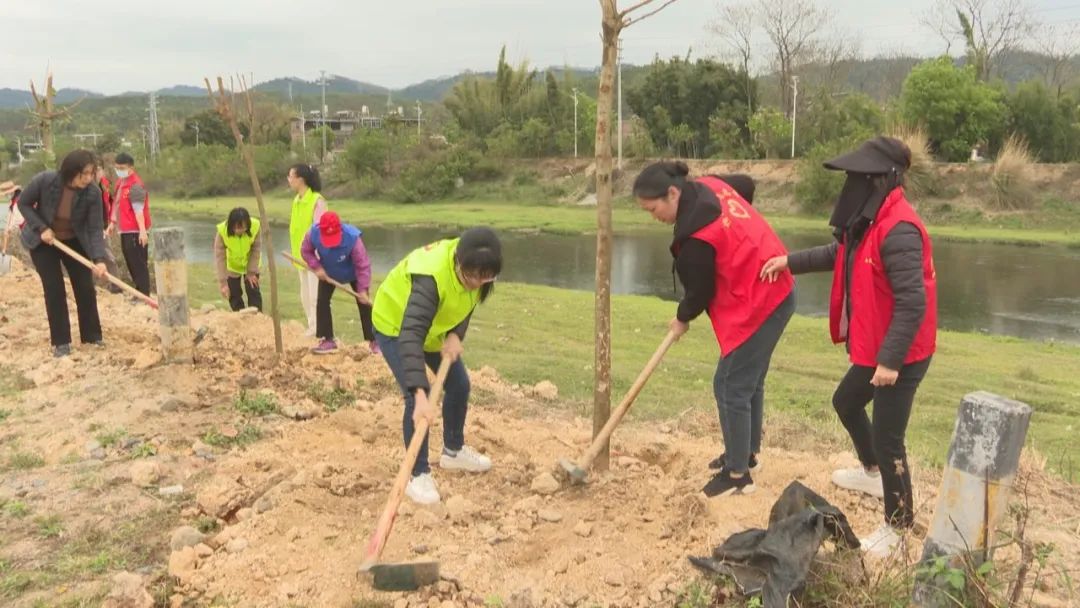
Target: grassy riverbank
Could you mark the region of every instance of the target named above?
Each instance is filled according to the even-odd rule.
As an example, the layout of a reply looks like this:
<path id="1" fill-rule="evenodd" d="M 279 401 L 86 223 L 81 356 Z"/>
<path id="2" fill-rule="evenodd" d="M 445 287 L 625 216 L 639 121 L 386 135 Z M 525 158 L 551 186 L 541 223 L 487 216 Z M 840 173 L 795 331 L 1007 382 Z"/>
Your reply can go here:
<path id="1" fill-rule="evenodd" d="M 939 463 L 945 457 L 959 399 L 968 391 L 987 390 L 1030 403 L 1035 409 L 1028 440 L 1049 459 L 1048 466 L 1070 479 L 1080 475 L 1080 445 L 1073 441 L 1080 404 L 1080 377 L 1075 372 L 1080 361 L 1080 347 L 1057 344 L 1046 344 L 1010 338 L 941 331 L 939 351 L 917 399 L 910 432 L 911 450 L 926 462 Z M 466 359 L 472 368 L 490 364 L 512 383 L 531 384 L 547 379 L 557 384 L 563 397 L 585 415 L 592 392 L 592 293 L 501 282 L 494 297 L 478 311 L 470 328 Z M 767 391 L 768 444 L 797 447 L 824 442 L 842 450 L 848 444 L 831 408 L 831 393 L 848 366 L 842 349 L 829 344 L 825 320 L 796 316 L 792 321 L 773 361 Z M 694 410 L 713 417 L 712 377 L 718 350 L 708 325 L 698 320 L 681 342 L 674 347 L 635 403 L 632 416 L 663 420 Z M 674 305 L 649 296 L 614 296 L 613 301 L 613 401 L 619 401 L 664 335 Z M 209 264 L 190 266 L 193 307 L 212 301 L 224 307 Z M 343 295 L 335 303 L 336 330 L 348 343 L 362 340 L 355 306 Z M 301 317 L 296 273 L 286 268 L 281 281 L 281 306 L 286 320 Z M 264 278 L 264 298 L 269 307 L 269 280 Z"/>

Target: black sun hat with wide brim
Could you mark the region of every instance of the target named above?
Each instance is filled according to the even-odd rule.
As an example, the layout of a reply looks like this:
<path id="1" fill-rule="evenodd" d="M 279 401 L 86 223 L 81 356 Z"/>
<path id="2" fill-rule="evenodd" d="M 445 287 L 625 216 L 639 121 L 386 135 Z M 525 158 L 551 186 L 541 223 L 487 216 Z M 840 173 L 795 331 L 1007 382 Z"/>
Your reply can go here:
<path id="1" fill-rule="evenodd" d="M 865 142 L 855 150 L 823 163 L 825 169 L 872 175 L 906 171 L 910 164 L 910 154 L 905 144 L 896 139 L 883 136 L 879 136 Z"/>

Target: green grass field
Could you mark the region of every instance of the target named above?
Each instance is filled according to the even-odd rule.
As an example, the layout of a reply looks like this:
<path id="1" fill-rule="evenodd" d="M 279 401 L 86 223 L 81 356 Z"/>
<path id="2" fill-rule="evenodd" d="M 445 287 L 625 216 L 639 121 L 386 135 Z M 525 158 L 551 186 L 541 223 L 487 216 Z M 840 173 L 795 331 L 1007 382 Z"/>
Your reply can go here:
<path id="1" fill-rule="evenodd" d="M 1049 466 L 1067 478 L 1074 478 L 1074 461 L 1080 466 L 1080 444 L 1074 441 L 1080 404 L 1080 347 L 974 334 L 940 332 L 938 353 L 917 398 L 909 435 L 911 450 L 926 462 L 939 465 L 945 457 L 960 397 L 971 391 L 986 390 L 1029 403 L 1035 410 L 1028 442 L 1049 458 Z M 592 396 L 593 329 L 593 293 L 501 282 L 491 300 L 476 312 L 466 343 L 466 360 L 473 369 L 490 364 L 512 383 L 532 384 L 547 379 L 557 384 L 562 397 L 584 416 Z M 829 343 L 826 320 L 795 315 L 774 357 L 767 387 L 767 444 L 807 449 L 808 443 L 827 442 L 833 449 L 847 446 L 846 437 L 831 408 L 831 394 L 847 367 L 845 352 Z M 699 319 L 684 338 L 673 347 L 636 402 L 630 415 L 642 419 L 666 420 L 690 408 L 711 413 L 715 411 L 711 382 L 719 351 L 707 322 Z M 640 295 L 613 297 L 613 402 L 618 402 L 663 337 L 675 304 Z M 190 273 L 193 306 L 221 301 L 210 265 L 192 265 Z M 351 344 L 362 340 L 357 312 L 352 302 L 342 295 L 335 301 L 335 330 Z M 301 315 L 296 272 L 282 272 L 281 303 L 284 319 L 298 319 Z M 264 300 L 269 308 L 269 281 L 264 279 Z"/>

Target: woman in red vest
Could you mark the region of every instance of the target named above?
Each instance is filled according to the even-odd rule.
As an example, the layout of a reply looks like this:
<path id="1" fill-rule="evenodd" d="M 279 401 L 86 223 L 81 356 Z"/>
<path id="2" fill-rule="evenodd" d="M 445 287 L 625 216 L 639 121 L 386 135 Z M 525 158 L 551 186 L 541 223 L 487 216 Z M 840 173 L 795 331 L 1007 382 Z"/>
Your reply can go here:
<path id="1" fill-rule="evenodd" d="M 151 219 L 148 193 L 141 179 L 135 170 L 133 157 L 125 152 L 121 152 L 114 158 L 115 170 L 118 179 L 113 203 L 112 222 L 109 227 L 110 232 L 114 225 L 120 233 L 122 250 L 127 267 L 137 290 L 146 295 L 150 295 L 150 279 L 148 253 L 148 232 L 151 227 Z"/>
<path id="2" fill-rule="evenodd" d="M 776 282 L 761 282 L 757 271 L 766 260 L 786 253 L 783 244 L 765 220 L 751 205 L 754 182 L 747 176 L 708 176 L 693 180 L 688 179 L 689 168 L 683 162 L 661 162 L 648 166 L 635 180 L 633 191 L 641 207 L 659 221 L 674 225 L 674 237 L 671 247 L 675 269 L 686 292 L 669 327 L 679 337 L 688 330 L 690 321 L 707 312 L 722 353 L 713 381 L 725 451 L 709 465 L 719 471 L 703 490 L 709 497 L 754 491 L 751 472 L 757 469 L 761 443 L 765 379 L 773 351 L 795 309 L 794 281 L 790 273 L 781 272 Z"/>
<path id="3" fill-rule="evenodd" d="M 903 193 L 904 174 L 911 164 L 911 151 L 897 139 L 878 137 L 864 143 L 859 149 L 824 164 L 827 169 L 847 172 L 847 178 L 830 220 L 836 240 L 830 244 L 768 260 L 760 273 L 767 282 L 788 271 L 795 273 L 832 270 L 834 274 L 830 310 L 830 329 L 834 343 L 845 342 L 852 365 L 833 395 L 833 405 L 852 440 L 862 467 L 835 471 L 831 481 L 840 487 L 885 499 L 885 524 L 862 542 L 865 549 L 879 556 L 888 555 L 899 542 L 900 533 L 913 525 L 913 504 L 910 472 L 906 457 L 905 436 L 916 391 L 927 371 L 936 343 L 936 277 L 929 234 Z M 874 402 L 872 423 L 864 410 L 870 401 Z"/>
<path id="4" fill-rule="evenodd" d="M 105 174 L 104 166 L 99 164 L 96 171 L 95 179 L 102 193 L 103 223 L 106 227 L 104 234 L 104 238 L 106 245 L 106 258 L 105 262 L 108 273 L 113 276 L 119 276 L 119 270 L 109 242 L 111 233 L 112 201 L 112 194 L 111 185 Z M 98 283 L 112 293 L 121 293 L 122 289 L 103 279 Z"/>

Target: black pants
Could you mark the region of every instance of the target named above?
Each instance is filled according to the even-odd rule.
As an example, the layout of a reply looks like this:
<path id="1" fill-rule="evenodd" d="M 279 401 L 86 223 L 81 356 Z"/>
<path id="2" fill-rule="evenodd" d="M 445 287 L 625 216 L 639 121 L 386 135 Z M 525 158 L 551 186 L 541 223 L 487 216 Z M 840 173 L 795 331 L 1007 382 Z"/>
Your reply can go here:
<path id="1" fill-rule="evenodd" d="M 139 245 L 137 233 L 122 233 L 121 238 L 121 246 L 126 265 L 136 289 L 145 295 L 150 295 L 150 278 L 148 264 L 148 246 Z"/>
<path id="2" fill-rule="evenodd" d="M 65 267 L 71 281 L 76 303 L 81 343 L 96 342 L 102 340 L 102 331 L 97 307 L 95 287 L 91 271 L 74 259 L 52 246 L 42 244 L 29 252 L 42 283 L 50 332 L 50 341 L 53 346 L 68 345 L 72 340 L 63 270 Z M 78 253 L 85 256 L 85 252 L 77 239 L 61 241 Z"/>
<path id="3" fill-rule="evenodd" d="M 229 300 L 230 306 L 233 311 L 238 311 L 244 308 L 244 303 L 243 292 L 246 291 L 248 303 L 248 306 L 257 308 L 261 313 L 262 309 L 262 301 L 261 292 L 259 286 L 253 285 L 247 281 L 246 277 L 230 277 L 226 278 L 229 291 Z"/>
<path id="4" fill-rule="evenodd" d="M 334 339 L 333 321 L 331 307 L 331 300 L 336 288 L 333 284 L 323 281 L 319 281 L 318 287 L 316 309 L 316 336 L 323 339 L 330 340 Z M 372 307 L 356 301 L 358 308 L 365 341 L 371 341 L 375 339 L 372 321 Z M 356 291 L 357 285 L 355 281 L 350 284 Z"/>
<path id="5" fill-rule="evenodd" d="M 863 366 L 852 366 L 838 386 L 833 397 L 833 405 L 852 440 L 860 462 L 866 467 L 879 467 L 883 483 L 886 521 L 895 528 L 910 528 L 914 520 L 914 514 L 910 472 L 906 455 L 905 436 L 917 388 L 927 372 L 930 363 L 928 359 L 903 366 L 894 386 L 876 387 L 870 384 L 876 368 Z M 872 424 L 865 410 L 867 403 L 874 402 Z"/>
<path id="6" fill-rule="evenodd" d="M 796 307 L 796 297 L 794 288 L 781 304 L 743 344 L 729 353 L 724 353 L 717 366 L 713 382 L 725 452 L 725 466 L 733 472 L 744 473 L 748 471 L 750 455 L 761 452 L 765 381 L 773 353 Z"/>

